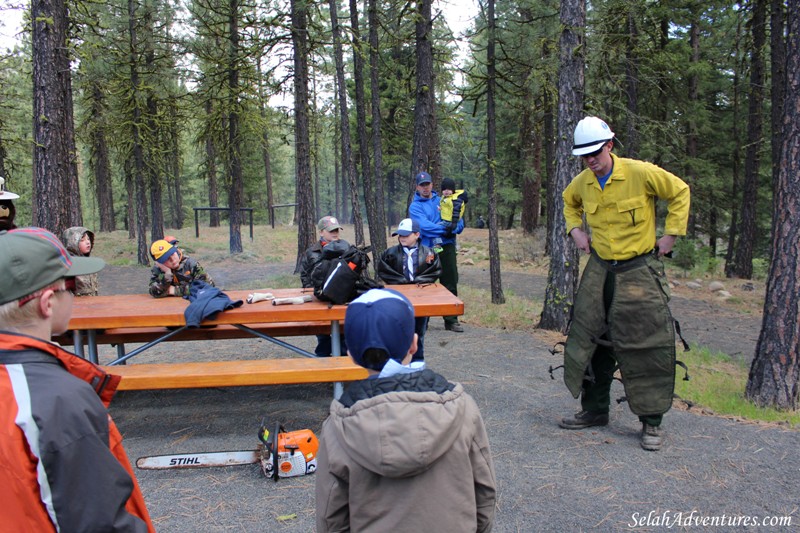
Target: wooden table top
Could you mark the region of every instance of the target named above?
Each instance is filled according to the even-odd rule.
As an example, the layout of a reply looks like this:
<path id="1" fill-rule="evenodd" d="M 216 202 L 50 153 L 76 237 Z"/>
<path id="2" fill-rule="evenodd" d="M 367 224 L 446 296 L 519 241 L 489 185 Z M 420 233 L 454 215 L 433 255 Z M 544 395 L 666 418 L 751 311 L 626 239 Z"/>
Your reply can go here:
<path id="1" fill-rule="evenodd" d="M 138 327 L 172 327 L 185 325 L 184 311 L 189 304 L 188 300 L 176 297 L 154 298 L 147 294 L 137 294 L 75 298 L 68 330 L 81 330 Z M 306 321 L 323 321 L 344 320 L 347 305 L 329 305 L 314 298 L 311 302 L 295 305 L 273 305 L 269 300 L 252 304 L 245 303 L 240 307 L 219 313 L 214 320 L 204 321 L 204 324 L 255 324 Z M 464 303 L 438 283 L 427 285 L 397 285 L 388 287 L 404 294 L 414 305 L 416 317 L 464 315 Z M 266 288 L 246 291 L 224 291 L 233 300 L 241 299 L 246 302 L 247 295 L 254 292 L 272 292 L 276 298 L 301 296 L 305 294 L 312 294 L 312 289 L 275 289 Z"/>

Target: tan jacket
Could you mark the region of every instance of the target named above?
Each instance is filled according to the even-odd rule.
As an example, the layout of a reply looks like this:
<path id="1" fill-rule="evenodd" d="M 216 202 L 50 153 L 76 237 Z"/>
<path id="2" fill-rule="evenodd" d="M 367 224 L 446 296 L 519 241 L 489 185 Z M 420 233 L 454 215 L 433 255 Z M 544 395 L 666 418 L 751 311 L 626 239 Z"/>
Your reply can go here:
<path id="1" fill-rule="evenodd" d="M 322 430 L 316 477 L 316 511 L 317 531 L 400 532 L 428 531 L 461 533 L 491 531 L 494 517 L 496 490 L 495 475 L 486 431 L 477 405 L 460 384 L 450 383 L 430 370 L 381 379 L 370 379 L 353 383 L 340 401 L 334 400 Z"/>

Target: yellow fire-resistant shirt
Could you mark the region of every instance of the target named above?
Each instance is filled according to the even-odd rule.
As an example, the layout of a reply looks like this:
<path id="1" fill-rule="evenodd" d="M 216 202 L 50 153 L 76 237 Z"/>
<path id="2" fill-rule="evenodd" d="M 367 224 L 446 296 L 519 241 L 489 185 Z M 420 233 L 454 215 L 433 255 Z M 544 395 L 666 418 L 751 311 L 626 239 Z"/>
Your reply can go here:
<path id="1" fill-rule="evenodd" d="M 668 202 L 668 213 L 665 223 L 665 235 L 685 235 L 688 220 L 690 201 L 689 186 L 682 180 L 668 171 L 648 162 L 618 157 L 611 153 L 614 163 L 612 173 L 602 190 L 594 173 L 588 168 L 576 176 L 563 192 L 564 212 L 567 233 L 583 224 L 581 218 L 584 213 L 592 233 L 592 247 L 603 260 L 626 260 L 648 252 L 656 246 L 656 228 L 655 203 L 657 197 Z"/>

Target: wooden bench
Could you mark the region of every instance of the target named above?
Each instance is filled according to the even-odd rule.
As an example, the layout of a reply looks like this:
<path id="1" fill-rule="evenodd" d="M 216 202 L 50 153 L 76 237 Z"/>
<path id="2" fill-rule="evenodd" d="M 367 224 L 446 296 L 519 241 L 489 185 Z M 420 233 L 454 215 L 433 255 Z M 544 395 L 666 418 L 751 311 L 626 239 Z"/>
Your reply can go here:
<path id="1" fill-rule="evenodd" d="M 355 381 L 368 377 L 367 370 L 357 365 L 348 357 L 329 357 L 316 359 L 302 358 L 176 363 L 105 366 L 105 371 L 123 377 L 117 390 L 143 390 L 267 385 Z"/>
<path id="2" fill-rule="evenodd" d="M 151 342 L 168 333 L 169 329 L 162 327 L 137 327 L 135 328 L 115 328 L 105 330 L 96 334 L 97 344 L 116 345 L 123 345 L 127 343 L 146 343 Z M 331 322 L 318 321 L 316 322 L 299 322 L 271 323 L 247 325 L 251 329 L 272 337 L 304 336 L 308 335 L 329 334 L 331 330 Z M 250 337 L 250 334 L 233 325 L 219 325 L 212 327 L 187 328 L 165 340 L 167 341 L 227 340 Z M 70 332 L 53 339 L 61 345 L 73 345 L 73 337 Z"/>

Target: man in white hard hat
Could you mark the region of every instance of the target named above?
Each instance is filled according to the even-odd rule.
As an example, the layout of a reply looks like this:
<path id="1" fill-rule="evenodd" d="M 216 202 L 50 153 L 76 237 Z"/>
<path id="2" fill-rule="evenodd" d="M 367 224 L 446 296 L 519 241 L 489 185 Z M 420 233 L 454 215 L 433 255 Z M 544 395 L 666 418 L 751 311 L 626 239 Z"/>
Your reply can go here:
<path id="1" fill-rule="evenodd" d="M 590 116 L 581 120 L 575 129 L 573 155 L 581 157 L 587 168 L 575 177 L 563 193 L 566 230 L 580 250 L 591 255 L 584 271 L 574 305 L 573 317 L 564 352 L 565 383 L 575 398 L 581 395 L 582 410 L 573 416 L 562 419 L 560 426 L 566 430 L 608 425 L 611 384 L 615 370 L 619 367 L 629 406 L 642 422 L 641 447 L 652 452 L 661 448 L 663 437 L 660 427 L 663 415 L 671 406 L 674 389 L 675 365 L 675 328 L 668 304 L 670 294 L 661 257 L 670 252 L 677 237 L 686 233 L 690 200 L 689 187 L 682 179 L 651 163 L 619 157 L 612 153 L 616 135 L 602 119 Z M 668 208 L 663 237 L 656 238 L 656 199 L 666 200 Z M 588 235 L 582 228 L 584 214 L 590 231 Z"/>

